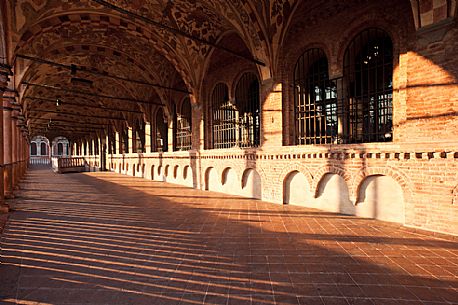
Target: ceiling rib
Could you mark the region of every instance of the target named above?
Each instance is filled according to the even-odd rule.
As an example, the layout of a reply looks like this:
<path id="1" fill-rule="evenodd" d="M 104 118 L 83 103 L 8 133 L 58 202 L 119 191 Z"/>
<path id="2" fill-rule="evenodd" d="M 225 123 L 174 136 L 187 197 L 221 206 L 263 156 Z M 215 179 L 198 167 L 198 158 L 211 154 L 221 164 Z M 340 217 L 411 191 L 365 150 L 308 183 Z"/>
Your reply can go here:
<path id="1" fill-rule="evenodd" d="M 80 71 L 103 77 L 115 79 L 138 84 L 143 85 L 174 91 L 187 94 L 191 94 L 189 91 L 177 88 L 167 86 L 138 80 L 130 79 L 113 75 L 107 73 L 94 71 L 82 66 L 78 66 L 73 64 L 69 65 L 59 63 L 55 62 L 45 59 L 21 54 L 17 54 L 16 57 L 53 66 L 59 67 L 70 70 L 73 73 Z"/>
<path id="2" fill-rule="evenodd" d="M 62 104 L 65 105 L 79 106 L 84 107 L 98 109 L 113 111 L 125 112 L 136 113 L 140 114 L 144 112 L 133 110 L 123 109 L 107 107 L 102 106 L 88 105 L 85 104 L 68 102 L 65 97 L 59 97 L 60 100 L 62 100 Z M 23 99 L 27 99 L 41 101 L 43 102 L 56 104 L 57 98 L 56 99 L 52 99 L 35 97 L 26 97 Z"/>
<path id="3" fill-rule="evenodd" d="M 39 109 L 32 109 L 34 110 L 29 110 L 30 113 L 46 113 L 59 114 L 73 116 L 91 118 L 105 119 L 114 120 L 120 120 L 125 121 L 126 119 L 119 117 L 98 116 L 96 115 L 82 115 L 77 113 L 71 112 L 55 111 Z"/>
<path id="4" fill-rule="evenodd" d="M 77 123 L 84 124 L 86 126 L 92 125 L 95 126 L 110 126 L 109 124 L 90 122 L 80 122 Z M 75 124 L 78 122 L 76 122 L 72 120 L 65 120 L 58 118 L 55 118 L 51 119 L 54 122 L 66 122 L 74 124 Z M 44 121 L 49 122 L 50 119 L 43 118 L 34 116 L 35 117 L 28 117 L 28 119 L 33 120 L 40 121 Z"/>
<path id="5" fill-rule="evenodd" d="M 50 126 L 49 125 L 48 129 L 49 130 L 56 128 L 63 130 L 75 130 L 91 132 L 94 131 L 94 132 L 102 130 L 104 130 L 104 128 L 90 128 L 78 127 L 67 125 L 58 125 L 54 124 Z M 48 125 L 43 123 L 42 123 L 35 125 L 37 126 L 45 126 L 47 127 Z"/>
<path id="6" fill-rule="evenodd" d="M 31 86 L 34 86 L 44 88 L 73 93 L 101 98 L 119 100 L 134 102 L 144 104 L 165 106 L 161 103 L 153 102 L 149 102 L 141 100 L 125 97 L 119 97 L 104 95 L 97 94 L 89 92 L 72 89 L 68 89 L 60 87 L 50 85 L 46 85 L 34 83 L 26 82 L 28 81 L 24 81 L 20 84 Z"/>

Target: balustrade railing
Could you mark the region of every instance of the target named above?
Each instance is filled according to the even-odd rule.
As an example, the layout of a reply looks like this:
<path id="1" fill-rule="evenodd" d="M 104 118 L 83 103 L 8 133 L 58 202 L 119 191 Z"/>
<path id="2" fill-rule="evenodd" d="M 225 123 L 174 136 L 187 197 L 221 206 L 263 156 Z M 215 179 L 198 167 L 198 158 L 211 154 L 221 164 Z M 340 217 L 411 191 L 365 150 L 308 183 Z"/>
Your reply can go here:
<path id="1" fill-rule="evenodd" d="M 54 157 L 56 158 L 52 158 L 52 166 L 53 170 L 59 173 L 70 172 L 79 172 L 86 171 L 87 163 L 84 157 L 72 157 L 60 158 Z"/>
<path id="2" fill-rule="evenodd" d="M 47 165 L 51 164 L 51 159 L 47 156 L 31 156 L 29 160 L 29 164 L 32 165 Z"/>

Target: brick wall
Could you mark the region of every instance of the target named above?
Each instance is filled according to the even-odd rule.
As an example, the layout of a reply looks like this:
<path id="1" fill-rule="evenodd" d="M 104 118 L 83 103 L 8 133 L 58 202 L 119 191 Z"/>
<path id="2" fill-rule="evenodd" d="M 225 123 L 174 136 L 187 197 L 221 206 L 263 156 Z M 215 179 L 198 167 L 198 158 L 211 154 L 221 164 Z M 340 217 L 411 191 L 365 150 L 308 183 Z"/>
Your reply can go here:
<path id="1" fill-rule="evenodd" d="M 325 192 L 339 192 L 339 201 L 351 203 L 352 207 L 341 208 L 340 212 L 360 215 L 359 210 L 369 203 L 368 194 L 374 191 L 374 184 L 368 188 L 368 177 L 390 177 L 394 182 L 389 185 L 380 179 L 381 194 L 391 192 L 393 184 L 401 189 L 399 205 L 382 202 L 372 202 L 380 212 L 388 208 L 402 217 L 395 220 L 409 226 L 458 235 L 458 221 L 457 189 L 458 185 L 458 56 L 458 29 L 456 19 L 416 30 L 409 1 L 351 1 L 350 9 L 342 12 L 330 10 L 328 14 L 307 19 L 307 7 L 299 8 L 275 60 L 272 68 L 273 78 L 263 81 L 261 93 L 262 113 L 262 147 L 249 149 L 207 150 L 169 153 L 114 155 L 107 160 L 113 171 L 205 189 L 208 183 L 220 191 L 243 196 L 255 196 L 259 185 L 260 197 L 264 200 L 280 204 L 284 203 L 291 173 L 302 173 L 304 191 L 308 197 L 301 205 L 330 210 L 324 203 L 322 189 L 327 173 L 341 176 L 341 186 L 347 190 L 325 190 Z M 393 142 L 346 145 L 324 145 L 294 146 L 294 104 L 292 88 L 292 74 L 296 60 L 308 48 L 321 47 L 328 57 L 330 78 L 342 76 L 343 56 L 351 38 L 367 27 L 379 27 L 388 32 L 393 41 L 394 51 L 393 95 L 394 127 Z M 211 91 L 218 82 L 225 82 L 230 89 L 232 99 L 237 76 L 248 70 L 256 71 L 256 67 L 233 57 L 230 63 L 208 71 L 200 93 L 202 107 L 194 111 L 205 112 Z M 95 162 L 96 158 L 88 157 L 89 162 Z M 231 187 L 224 187 L 229 178 Z M 207 119 L 205 127 L 207 134 L 209 127 Z M 139 164 L 140 171 L 132 171 Z M 184 179 L 185 167 L 188 175 Z M 251 193 L 247 186 L 254 188 Z M 379 218 L 375 212 L 373 217 Z"/>
<path id="2" fill-rule="evenodd" d="M 400 213 L 405 215 L 405 225 L 441 232 L 456 234 L 458 224 L 456 198 L 456 193 L 458 174 L 458 143 L 447 143 L 447 149 L 438 149 L 435 145 L 425 144 L 420 147 L 416 145 L 370 144 L 362 146 L 349 145 L 332 147 L 284 147 L 262 151 L 257 149 L 245 150 L 216 150 L 203 151 L 200 155 L 195 152 L 183 152 L 137 155 L 114 155 L 108 162 L 114 172 L 161 181 L 165 181 L 190 186 L 201 189 L 206 189 L 205 175 L 210 167 L 215 170 L 218 181 L 210 181 L 214 185 L 219 185 L 219 190 L 234 195 L 250 196 L 249 192 L 243 191 L 242 187 L 244 175 L 248 169 L 254 169 L 260 176 L 262 200 L 282 204 L 284 200 L 285 183 L 289 174 L 298 171 L 306 177 L 308 183 L 304 186 L 311 195 L 310 200 L 302 205 L 327 210 L 327 206 L 320 206 L 318 191 L 325 175 L 331 172 L 343 178 L 348 189 L 348 200 L 355 205 L 361 204 L 361 187 L 366 178 L 381 175 L 391 177 L 402 189 L 404 206 L 400 206 Z M 223 188 L 224 174 L 229 168 L 234 171 L 240 187 L 229 190 Z M 186 178 L 182 176 L 186 167 L 188 172 Z M 93 156 L 87 160 L 97 160 Z"/>

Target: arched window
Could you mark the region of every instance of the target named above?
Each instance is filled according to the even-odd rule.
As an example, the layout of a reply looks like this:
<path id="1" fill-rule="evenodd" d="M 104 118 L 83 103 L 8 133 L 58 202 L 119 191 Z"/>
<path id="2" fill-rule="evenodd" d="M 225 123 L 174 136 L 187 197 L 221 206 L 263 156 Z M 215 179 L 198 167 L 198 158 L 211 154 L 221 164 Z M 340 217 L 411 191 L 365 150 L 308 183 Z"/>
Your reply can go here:
<path id="1" fill-rule="evenodd" d="M 110 129 L 108 133 L 108 153 L 111 154 L 116 154 L 116 134 L 114 130 L 112 129 Z"/>
<path id="2" fill-rule="evenodd" d="M 93 140 L 94 144 L 94 155 L 98 155 L 100 154 L 99 139 L 97 138 Z"/>
<path id="3" fill-rule="evenodd" d="M 175 146 L 176 150 L 181 151 L 190 150 L 192 146 L 192 116 L 190 100 L 188 97 L 183 102 L 181 106 L 181 110 L 177 111 L 176 120 L 176 128 L 175 132 L 176 142 Z"/>
<path id="4" fill-rule="evenodd" d="M 128 129 L 127 127 L 123 127 L 121 130 L 120 137 L 121 137 L 120 154 L 129 153 L 129 134 Z"/>
<path id="5" fill-rule="evenodd" d="M 237 140 L 238 118 L 238 114 L 236 106 L 229 100 L 229 93 L 227 85 L 220 83 L 215 86 L 215 87 L 212 93 L 211 100 L 211 109 L 210 107 L 212 138 L 213 148 L 230 148 L 238 145 Z"/>
<path id="6" fill-rule="evenodd" d="M 36 156 L 37 154 L 37 144 L 35 142 L 31 142 L 31 154 L 32 156 Z"/>
<path id="7" fill-rule="evenodd" d="M 337 114 L 338 106 L 336 81 L 330 81 L 328 74 L 328 62 L 325 53 L 320 49 L 316 49 L 307 50 L 298 60 L 295 67 L 294 75 L 296 134 L 296 144 L 322 144 L 333 143 L 336 138 L 338 130 L 338 119 Z"/>
<path id="8" fill-rule="evenodd" d="M 135 128 L 135 143 L 136 147 L 135 148 L 137 153 L 145 153 L 145 123 L 142 121 L 138 121 Z"/>
<path id="9" fill-rule="evenodd" d="M 62 156 L 63 154 L 63 145 L 62 143 L 58 143 L 57 146 L 57 155 Z"/>
<path id="10" fill-rule="evenodd" d="M 163 111 L 161 107 L 157 112 L 156 115 L 155 121 L 156 131 L 156 142 L 155 140 L 156 146 L 156 151 L 162 151 L 166 152 L 168 149 L 168 123 Z"/>
<path id="11" fill-rule="evenodd" d="M 384 142 L 392 140 L 392 96 L 393 88 L 392 83 L 393 77 L 393 47 L 391 39 L 387 33 L 382 30 L 374 28 L 370 28 L 362 32 L 353 39 L 346 51 L 344 59 L 344 77 L 347 88 L 348 96 L 346 114 L 344 125 L 345 133 L 347 137 L 346 141 L 350 143 L 377 142 Z"/>
<path id="12" fill-rule="evenodd" d="M 45 142 L 42 142 L 40 145 L 40 151 L 42 156 L 47 156 L 48 154 L 47 150 L 47 146 Z"/>
<path id="13" fill-rule="evenodd" d="M 236 86 L 235 97 L 235 105 L 237 110 L 238 120 L 238 129 L 236 134 L 238 146 L 243 147 L 254 147 L 260 144 L 260 96 L 259 82 L 257 76 L 254 74 L 249 72 L 244 74 L 243 74 Z"/>

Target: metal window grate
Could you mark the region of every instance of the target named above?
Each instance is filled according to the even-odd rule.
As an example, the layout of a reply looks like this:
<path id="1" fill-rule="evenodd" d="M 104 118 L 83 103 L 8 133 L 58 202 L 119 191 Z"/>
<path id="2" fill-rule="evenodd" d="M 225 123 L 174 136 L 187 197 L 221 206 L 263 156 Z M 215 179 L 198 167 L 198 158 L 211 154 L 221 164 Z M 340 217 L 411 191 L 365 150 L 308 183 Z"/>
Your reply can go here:
<path id="1" fill-rule="evenodd" d="M 307 144 L 324 144 L 333 143 L 337 140 L 338 128 L 338 99 L 340 86 L 338 87 L 341 83 L 339 79 L 333 80 L 329 80 L 328 71 L 328 62 L 326 56 L 322 50 L 315 48 L 307 51 L 299 58 L 296 64 L 294 76 L 296 133 L 296 144 L 300 145 Z"/>
<path id="2" fill-rule="evenodd" d="M 159 109 L 156 114 L 156 121 L 155 119 L 156 127 L 156 138 L 154 143 L 156 143 L 155 146 L 156 151 L 163 152 L 161 151 L 166 152 L 168 149 L 168 126 L 162 109 Z"/>
<path id="3" fill-rule="evenodd" d="M 109 140 L 108 151 L 109 154 L 116 154 L 116 134 L 114 130 L 110 129 L 108 139 Z"/>
<path id="4" fill-rule="evenodd" d="M 238 113 L 236 107 L 229 100 L 227 85 L 220 83 L 214 88 L 211 99 L 212 128 L 213 144 L 213 148 L 220 149 L 225 148 L 229 148 L 237 146 Z"/>
<path id="5" fill-rule="evenodd" d="M 129 128 L 125 127 L 121 130 L 121 137 L 120 154 L 127 153 L 129 153 L 129 136 L 128 129 Z"/>
<path id="6" fill-rule="evenodd" d="M 344 73 L 345 83 L 347 87 L 347 95 L 346 106 L 348 110 L 344 126 L 347 143 L 382 142 L 392 141 L 392 99 L 393 49 L 392 42 L 388 34 L 382 30 L 374 28 L 370 28 L 362 32 L 357 36 L 353 40 L 346 51 L 344 61 Z"/>
<path id="7" fill-rule="evenodd" d="M 94 141 L 94 155 L 99 155 L 99 142 L 97 138 Z M 59 151 L 59 147 L 58 150 L 58 155 L 62 155 L 63 153 L 63 145 L 62 147 L 62 151 Z"/>
<path id="8" fill-rule="evenodd" d="M 191 99 L 187 98 L 183 102 L 181 107 L 181 111 L 177 113 L 176 120 L 176 151 L 184 151 L 192 149 L 192 116 L 190 100 Z"/>
<path id="9" fill-rule="evenodd" d="M 236 87 L 235 96 L 235 106 L 237 110 L 237 123 L 236 142 L 239 147 L 256 147 L 260 145 L 260 91 L 258 78 L 255 74 L 248 72 L 241 77 Z"/>
<path id="10" fill-rule="evenodd" d="M 146 135 L 145 124 L 143 121 L 139 121 L 136 125 L 135 134 L 136 152 L 139 153 L 145 153 L 145 139 Z"/>

